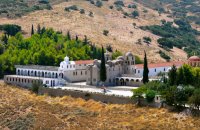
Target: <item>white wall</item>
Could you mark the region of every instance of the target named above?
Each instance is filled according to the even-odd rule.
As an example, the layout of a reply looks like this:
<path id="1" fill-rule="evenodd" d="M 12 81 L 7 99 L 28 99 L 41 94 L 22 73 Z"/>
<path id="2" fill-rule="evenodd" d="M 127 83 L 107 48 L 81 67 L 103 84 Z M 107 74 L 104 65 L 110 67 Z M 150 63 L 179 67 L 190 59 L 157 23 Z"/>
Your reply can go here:
<path id="1" fill-rule="evenodd" d="M 161 72 L 167 72 L 171 67 L 172 66 L 167 66 L 165 67 L 151 68 L 149 68 L 149 76 L 156 76 Z M 143 75 L 143 68 L 139 69 L 136 68 L 135 71 L 135 75 L 138 76 L 142 77 Z"/>

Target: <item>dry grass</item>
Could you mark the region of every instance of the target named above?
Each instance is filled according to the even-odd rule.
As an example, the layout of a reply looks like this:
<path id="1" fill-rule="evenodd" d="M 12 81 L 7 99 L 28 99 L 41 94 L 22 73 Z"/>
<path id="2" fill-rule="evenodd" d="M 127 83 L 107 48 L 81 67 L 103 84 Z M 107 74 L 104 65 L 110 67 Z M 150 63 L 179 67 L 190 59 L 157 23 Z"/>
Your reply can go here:
<path id="1" fill-rule="evenodd" d="M 38 96 L 28 91 L 1 83 L 0 86 L 0 129 L 37 129 L 35 130 L 44 129 L 61 130 L 65 129 L 88 130 L 98 130 L 121 129 L 128 130 L 126 129 L 143 130 L 149 129 L 156 130 L 166 129 L 169 130 L 174 130 L 176 129 L 185 130 L 189 129 L 196 130 L 200 129 L 200 119 L 191 117 L 181 116 L 175 113 L 170 113 L 165 109 L 139 108 L 133 105 L 129 104 L 125 105 L 109 104 L 105 104 L 91 100 L 87 101 L 80 99 L 75 99 L 67 96 L 62 98 L 58 97 L 54 98 L 46 95 L 44 96 Z"/>
<path id="2" fill-rule="evenodd" d="M 139 26 L 151 25 L 156 24 L 160 24 L 160 20 L 165 19 L 168 21 L 172 21 L 174 19 L 168 18 L 166 14 L 159 16 L 158 12 L 147 8 L 139 4 L 138 5 L 138 9 L 140 13 L 140 18 L 136 19 L 128 18 L 123 18 L 123 14 L 115 9 L 111 10 L 108 6 L 113 5 L 114 0 L 109 0 L 109 2 L 106 2 L 102 8 L 99 8 L 91 4 L 87 1 L 79 0 L 72 0 L 72 1 L 60 3 L 53 6 L 53 10 L 47 10 L 37 11 L 29 14 L 21 18 L 15 19 L 0 18 L 0 24 L 13 23 L 21 25 L 24 31 L 27 32 L 27 36 L 29 36 L 31 31 L 31 25 L 34 24 L 36 28 L 38 23 L 47 27 L 51 27 L 59 31 L 62 30 L 65 34 L 69 29 L 73 35 L 77 34 L 82 38 L 85 34 L 89 37 L 91 41 L 97 45 L 104 45 L 111 44 L 114 48 L 124 52 L 131 51 L 135 54 L 143 58 L 143 51 L 146 50 L 150 61 L 155 62 L 164 61 L 157 52 L 162 48 L 158 48 L 157 40 L 159 37 L 147 31 L 144 31 L 138 28 L 133 27 L 132 23 L 136 23 L 138 27 Z M 187 58 L 186 53 L 179 49 L 176 49 L 180 55 L 176 55 L 176 53 L 169 53 L 170 57 L 174 60 L 186 60 Z M 64 11 L 64 8 L 71 5 L 76 5 L 80 8 L 84 8 L 87 14 L 81 14 L 77 11 L 68 12 Z M 136 44 L 137 40 L 142 38 L 145 36 L 149 36 L 152 40 L 152 44 L 149 46 L 144 43 L 141 45 Z M 125 0 L 125 6 L 129 6 L 127 5 L 134 2 L 131 0 Z M 108 36 L 104 36 L 103 33 L 104 29 L 109 30 Z M 90 10 L 94 13 L 94 17 L 88 16 Z M 123 8 L 126 12 L 130 12 L 134 9 Z M 144 8 L 148 10 L 148 14 L 143 12 Z"/>

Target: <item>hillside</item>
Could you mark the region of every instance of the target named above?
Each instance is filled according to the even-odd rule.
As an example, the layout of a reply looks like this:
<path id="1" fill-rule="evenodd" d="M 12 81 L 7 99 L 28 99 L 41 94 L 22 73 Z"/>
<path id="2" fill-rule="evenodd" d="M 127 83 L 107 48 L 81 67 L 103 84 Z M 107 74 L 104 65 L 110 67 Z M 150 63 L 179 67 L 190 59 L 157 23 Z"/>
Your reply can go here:
<path id="1" fill-rule="evenodd" d="M 44 96 L 37 96 L 26 90 L 7 85 L 0 83 L 0 129 L 52 129 L 74 129 L 79 130 L 83 129 L 87 130 L 92 129 L 128 129 L 141 130 L 146 129 L 150 130 L 171 129 L 181 130 L 188 129 L 198 130 L 200 127 L 200 122 L 199 118 L 194 118 L 175 113 L 171 113 L 164 109 L 157 109 L 145 107 L 146 108 L 139 108 L 135 106 L 130 104 L 125 105 L 109 104 L 105 104 L 91 100 L 87 101 L 80 99 L 75 99 L 70 97 L 66 97 L 58 98 L 60 97 L 53 98 L 46 95 Z"/>
<path id="2" fill-rule="evenodd" d="M 53 28 L 64 33 L 70 31 L 74 35 L 78 35 L 82 38 L 86 34 L 90 40 L 98 46 L 111 44 L 115 50 L 116 49 L 122 51 L 122 52 L 131 51 L 135 54 L 143 58 L 143 51 L 146 50 L 148 55 L 149 60 L 152 62 L 156 62 L 160 61 L 164 62 L 165 60 L 161 58 L 158 52 L 161 50 L 171 57 L 173 61 L 174 60 L 187 60 L 187 54 L 182 50 L 174 47 L 170 53 L 159 47 L 157 43 L 157 39 L 161 37 L 155 35 L 148 31 L 141 30 L 138 26 L 155 25 L 155 24 L 159 25 L 161 20 L 164 19 L 167 21 L 173 21 L 173 18 L 167 17 L 167 14 L 162 13 L 161 15 L 156 11 L 150 8 L 144 6 L 131 0 L 125 0 L 124 4 L 123 11 L 117 11 L 118 9 L 114 4 L 114 0 L 110 0 L 107 2 L 103 2 L 103 6 L 100 8 L 92 4 L 88 1 L 78 0 L 72 1 L 59 3 L 57 4 L 53 4 L 51 10 L 41 10 L 33 12 L 19 18 L 12 19 L 4 17 L 0 18 L 0 24 L 10 23 L 14 23 L 20 25 L 25 32 L 26 36 L 30 36 L 31 28 L 32 23 L 36 28 L 38 24 L 44 26 Z M 128 7 L 129 4 L 136 4 L 140 17 L 136 18 L 125 17 L 124 14 L 129 13 L 137 9 L 129 8 Z M 78 9 L 84 9 L 85 13 L 81 14 L 79 11 L 73 10 L 69 12 L 65 11 L 65 7 L 68 7 L 72 5 L 77 5 Z M 143 42 L 143 37 L 149 37 L 153 40 L 149 45 Z M 103 35 L 104 30 L 109 30 L 108 36 Z M 143 44 L 136 44 L 140 38 Z M 89 16 L 92 11 L 93 17 Z M 132 26 L 135 22 L 136 27 Z M 110 6 L 113 6 L 113 9 L 110 9 Z"/>

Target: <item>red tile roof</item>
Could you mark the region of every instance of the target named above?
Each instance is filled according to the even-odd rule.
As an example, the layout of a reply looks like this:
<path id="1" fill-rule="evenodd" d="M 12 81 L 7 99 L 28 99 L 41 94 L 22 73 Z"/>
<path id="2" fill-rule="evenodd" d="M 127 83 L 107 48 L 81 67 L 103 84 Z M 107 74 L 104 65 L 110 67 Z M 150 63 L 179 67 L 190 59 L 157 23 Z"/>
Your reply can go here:
<path id="1" fill-rule="evenodd" d="M 93 60 L 78 60 L 80 61 L 75 61 L 75 64 L 91 64 L 95 61 Z"/>
<path id="2" fill-rule="evenodd" d="M 184 62 L 179 61 L 177 62 L 170 62 L 160 63 L 148 64 L 148 68 L 155 68 L 164 67 L 168 67 L 171 66 L 169 67 L 173 66 L 171 65 L 180 66 L 184 64 Z M 143 64 L 137 64 L 134 66 L 138 69 L 142 69 L 143 68 Z"/>

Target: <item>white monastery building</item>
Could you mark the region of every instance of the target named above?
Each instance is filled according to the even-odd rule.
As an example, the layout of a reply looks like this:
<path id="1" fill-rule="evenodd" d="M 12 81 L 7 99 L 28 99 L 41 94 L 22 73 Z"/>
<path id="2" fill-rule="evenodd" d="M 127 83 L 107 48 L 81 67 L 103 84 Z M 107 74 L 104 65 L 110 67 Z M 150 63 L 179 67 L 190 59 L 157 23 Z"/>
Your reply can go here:
<path id="1" fill-rule="evenodd" d="M 103 84 L 100 80 L 100 68 L 101 60 L 88 60 L 70 61 L 67 55 L 61 63 L 59 67 L 51 66 L 29 65 L 16 65 L 16 75 L 8 75 L 4 76 L 4 81 L 7 83 L 21 86 L 26 87 L 30 87 L 34 83 L 40 83 L 46 86 L 50 87 L 64 85 L 68 83 L 79 82 L 86 82 L 87 85 L 99 86 Z M 135 56 L 131 52 L 127 52 L 125 55 L 117 57 L 114 61 L 112 58 L 111 53 L 106 52 L 105 55 L 106 65 L 107 79 L 104 84 L 110 86 L 138 86 L 142 84 L 143 64 L 135 64 Z M 177 68 L 185 64 L 182 62 L 165 62 L 167 63 L 148 64 L 150 80 L 159 80 L 157 76 L 160 72 L 164 73 L 169 71 L 174 64 Z M 198 60 L 193 58 L 189 59 L 189 64 L 195 64 L 191 61 L 195 61 L 196 65 L 199 59 Z"/>

